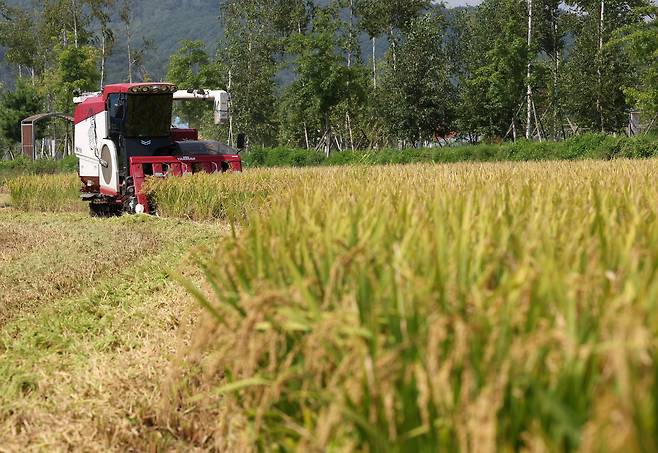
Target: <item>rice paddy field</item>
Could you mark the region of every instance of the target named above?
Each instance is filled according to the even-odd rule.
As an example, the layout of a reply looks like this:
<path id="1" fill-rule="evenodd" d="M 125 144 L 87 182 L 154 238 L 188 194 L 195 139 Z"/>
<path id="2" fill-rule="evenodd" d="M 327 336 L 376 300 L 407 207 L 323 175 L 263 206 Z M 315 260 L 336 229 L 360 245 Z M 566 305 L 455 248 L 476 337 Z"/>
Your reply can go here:
<path id="1" fill-rule="evenodd" d="M 252 170 L 242 174 L 206 175 L 150 181 L 146 189 L 157 204 L 160 218 L 91 219 L 80 213 L 67 176 L 14 178 L 6 186 L 10 207 L 0 208 L 0 450 L 30 449 L 396 452 L 427 451 L 656 451 L 658 447 L 658 197 L 656 160 L 387 166 Z"/>

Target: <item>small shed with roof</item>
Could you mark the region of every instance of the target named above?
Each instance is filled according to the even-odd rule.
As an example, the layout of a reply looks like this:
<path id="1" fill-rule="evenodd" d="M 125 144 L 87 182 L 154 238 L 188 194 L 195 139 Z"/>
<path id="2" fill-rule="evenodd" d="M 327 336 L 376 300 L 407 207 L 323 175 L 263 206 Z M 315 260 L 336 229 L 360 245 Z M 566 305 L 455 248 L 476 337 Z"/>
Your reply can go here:
<path id="1" fill-rule="evenodd" d="M 71 141 L 70 126 L 73 122 L 73 118 L 69 115 L 61 113 L 44 113 L 31 116 L 25 119 L 21 123 L 21 130 L 22 154 L 33 161 L 37 157 L 36 150 L 37 146 L 36 133 L 36 124 L 42 121 L 53 118 L 57 118 L 65 120 L 65 127 L 64 150 L 63 155 L 68 155 L 71 151 Z M 56 140 L 52 139 L 48 142 L 52 151 L 50 157 L 56 157 L 55 153 L 56 145 Z M 42 142 L 41 151 L 43 156 L 46 143 Z"/>

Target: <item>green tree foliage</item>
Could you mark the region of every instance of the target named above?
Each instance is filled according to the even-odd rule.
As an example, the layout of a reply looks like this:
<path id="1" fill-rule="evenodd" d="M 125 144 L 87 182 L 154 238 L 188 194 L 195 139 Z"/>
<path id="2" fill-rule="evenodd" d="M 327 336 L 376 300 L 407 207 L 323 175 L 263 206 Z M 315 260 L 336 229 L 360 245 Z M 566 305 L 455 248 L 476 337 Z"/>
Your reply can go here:
<path id="1" fill-rule="evenodd" d="M 218 50 L 217 67 L 224 81 L 224 87 L 229 88 L 232 96 L 233 128 L 245 134 L 251 143 L 272 145 L 277 136 L 276 117 L 276 86 L 277 62 L 275 58 L 282 49 L 281 31 L 276 25 L 283 23 L 277 13 L 285 14 L 290 12 L 279 3 L 266 0 L 226 0 L 221 5 L 221 19 L 224 29 L 224 35 Z"/>
<path id="2" fill-rule="evenodd" d="M 362 78 L 358 77 L 356 68 L 347 66 L 344 55 L 337 50 L 341 48 L 338 33 L 339 23 L 337 7 L 318 8 L 313 21 L 311 29 L 308 33 L 295 35 L 291 41 L 290 50 L 296 58 L 295 63 L 297 78 L 286 90 L 284 109 L 282 113 L 284 123 L 289 130 L 299 118 L 311 118 L 315 125 L 322 124 L 320 129 L 324 144 L 325 154 L 329 154 L 334 142 L 331 117 L 336 107 L 350 97 L 350 87 L 358 91 Z"/>
<path id="3" fill-rule="evenodd" d="M 627 111 L 629 107 L 623 88 L 632 85 L 635 77 L 628 54 L 617 45 L 613 45 L 612 38 L 623 28 L 638 23 L 641 19 L 632 13 L 633 8 L 646 5 L 646 0 L 581 0 L 573 3 L 572 31 L 576 37 L 574 46 L 571 50 L 565 69 L 566 89 L 569 95 L 565 97 L 565 105 L 572 121 L 582 128 L 611 132 L 624 128 L 628 123 Z"/>
<path id="4" fill-rule="evenodd" d="M 509 140 L 526 135 L 540 139 L 564 137 L 564 130 L 618 132 L 627 125 L 628 110 L 637 108 L 651 115 L 658 114 L 656 7 L 645 0 L 486 0 L 476 7 L 449 10 L 432 0 L 223 0 L 219 4 L 220 21 L 216 22 L 217 3 L 211 0 L 195 0 L 193 7 L 182 9 L 176 0 L 0 0 L 0 45 L 4 65 L 42 94 L 44 109 L 71 111 L 73 90 L 95 90 L 106 81 L 161 79 L 168 59 L 166 78 L 183 88 L 227 89 L 232 95 L 232 119 L 230 127 L 212 127 L 208 107 L 197 104 L 182 105 L 177 112 L 207 136 L 234 137 L 244 131 L 251 145 L 290 145 L 327 151 L 421 143 L 454 130 L 473 140 Z"/>
<path id="5" fill-rule="evenodd" d="M 70 46 L 63 48 L 57 48 L 55 52 L 58 58 L 57 65 L 52 72 L 45 77 L 43 88 L 47 96 L 51 98 L 52 109 L 67 113 L 73 111 L 73 96 L 75 92 L 86 92 L 95 90 L 100 79 L 100 73 L 98 67 L 98 50 L 91 46 L 83 46 L 79 47 Z"/>
<path id="6" fill-rule="evenodd" d="M 428 0 L 360 0 L 357 5 L 357 10 L 363 21 L 363 27 L 368 31 L 369 35 L 375 37 L 388 32 L 391 38 L 396 29 L 404 31 L 413 20 L 424 10 L 430 8 L 432 2 Z"/>
<path id="7" fill-rule="evenodd" d="M 386 69 L 380 91 L 381 113 L 393 137 L 400 140 L 405 140 L 408 144 L 415 145 L 424 140 L 431 140 L 445 135 L 452 130 L 455 117 L 456 90 L 450 79 L 449 64 L 443 46 L 445 39 L 442 22 L 437 16 L 429 14 L 410 21 L 402 35 L 401 45 L 397 51 L 397 63 L 394 67 L 391 61 Z"/>
<path id="8" fill-rule="evenodd" d="M 33 85 L 38 87 L 45 100 L 45 109 L 71 112 L 73 108 L 72 100 L 75 90 L 88 91 L 97 89 L 100 78 L 99 67 L 99 54 L 95 45 L 95 36 L 91 28 L 92 20 L 101 18 L 100 12 L 104 10 L 99 0 L 61 0 L 53 1 L 37 0 L 37 8 L 28 10 L 16 6 L 4 8 L 0 25 L 0 42 L 7 50 L 7 60 L 19 67 L 19 76 L 29 76 Z"/>
<path id="9" fill-rule="evenodd" d="M 527 30 L 525 12 L 519 9 L 519 3 L 515 0 L 485 0 L 477 11 L 470 16 L 466 23 L 469 39 L 463 56 L 466 75 L 462 81 L 460 92 L 459 122 L 461 130 L 477 137 L 500 138 L 507 136 L 511 125 L 520 128 L 518 117 L 525 100 L 526 69 L 529 56 L 525 34 Z"/>
<path id="10" fill-rule="evenodd" d="M 376 39 L 386 33 L 389 43 L 392 48 L 391 54 L 394 61 L 396 57 L 397 36 L 396 32 L 405 29 L 409 22 L 418 16 L 422 10 L 427 9 L 431 6 L 432 2 L 428 0 L 357 0 L 354 9 L 360 20 L 360 27 L 365 30 L 372 40 L 373 88 L 377 85 Z"/>
<path id="11" fill-rule="evenodd" d="M 175 84 L 181 89 L 212 89 L 222 84 L 217 67 L 213 65 L 203 42 L 199 40 L 193 41 L 185 40 L 182 45 L 171 57 L 167 73 L 167 81 Z M 209 106 L 196 102 L 182 102 L 176 108 L 176 113 L 180 115 L 194 127 L 200 127 L 202 116 L 209 111 Z"/>
<path id="12" fill-rule="evenodd" d="M 19 143 L 21 140 L 21 121 L 28 117 L 41 112 L 43 107 L 43 101 L 34 87 L 25 80 L 19 79 L 17 83 L 14 91 L 4 93 L 0 98 L 0 133 L 12 143 Z"/>
<path id="13" fill-rule="evenodd" d="M 620 35 L 613 44 L 621 45 L 629 57 L 635 77 L 625 88 L 625 92 L 632 107 L 654 116 L 658 115 L 658 5 L 636 9 L 635 14 L 643 19 L 632 25 L 620 29 Z"/>

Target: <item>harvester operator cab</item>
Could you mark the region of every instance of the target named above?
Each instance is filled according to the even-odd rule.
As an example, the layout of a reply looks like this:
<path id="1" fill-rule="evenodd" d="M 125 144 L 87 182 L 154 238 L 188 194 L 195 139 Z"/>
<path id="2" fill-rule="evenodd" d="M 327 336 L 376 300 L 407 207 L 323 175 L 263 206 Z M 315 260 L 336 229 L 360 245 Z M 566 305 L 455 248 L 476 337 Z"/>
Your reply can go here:
<path id="1" fill-rule="evenodd" d="M 107 108 L 109 119 L 109 139 L 115 144 L 118 154 L 119 174 L 121 178 L 126 177 L 129 171 L 129 158 L 139 156 L 152 156 L 175 155 L 175 144 L 171 136 L 171 122 L 173 98 L 173 92 L 160 92 L 132 93 L 112 93 L 107 96 Z"/>

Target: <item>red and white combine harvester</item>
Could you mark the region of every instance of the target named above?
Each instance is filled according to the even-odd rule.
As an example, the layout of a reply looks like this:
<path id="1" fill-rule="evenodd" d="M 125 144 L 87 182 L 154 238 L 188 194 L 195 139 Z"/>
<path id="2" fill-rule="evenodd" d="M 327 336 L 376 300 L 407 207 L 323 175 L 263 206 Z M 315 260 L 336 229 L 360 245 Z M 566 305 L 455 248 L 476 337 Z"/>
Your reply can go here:
<path id="1" fill-rule="evenodd" d="M 242 170 L 239 150 L 215 141 L 199 141 L 197 130 L 172 127 L 173 100 L 209 101 L 213 103 L 215 124 L 220 124 L 228 119 L 229 94 L 224 91 L 187 90 L 181 91 L 171 84 L 163 83 L 109 84 L 101 92 L 84 94 L 75 98 L 75 153 L 79 159 L 79 174 L 84 186 L 81 192 L 82 199 L 90 202 L 91 215 L 115 215 L 123 213 L 153 213 L 153 208 L 141 190 L 146 177 L 182 176 L 199 172 L 212 173 Z"/>

